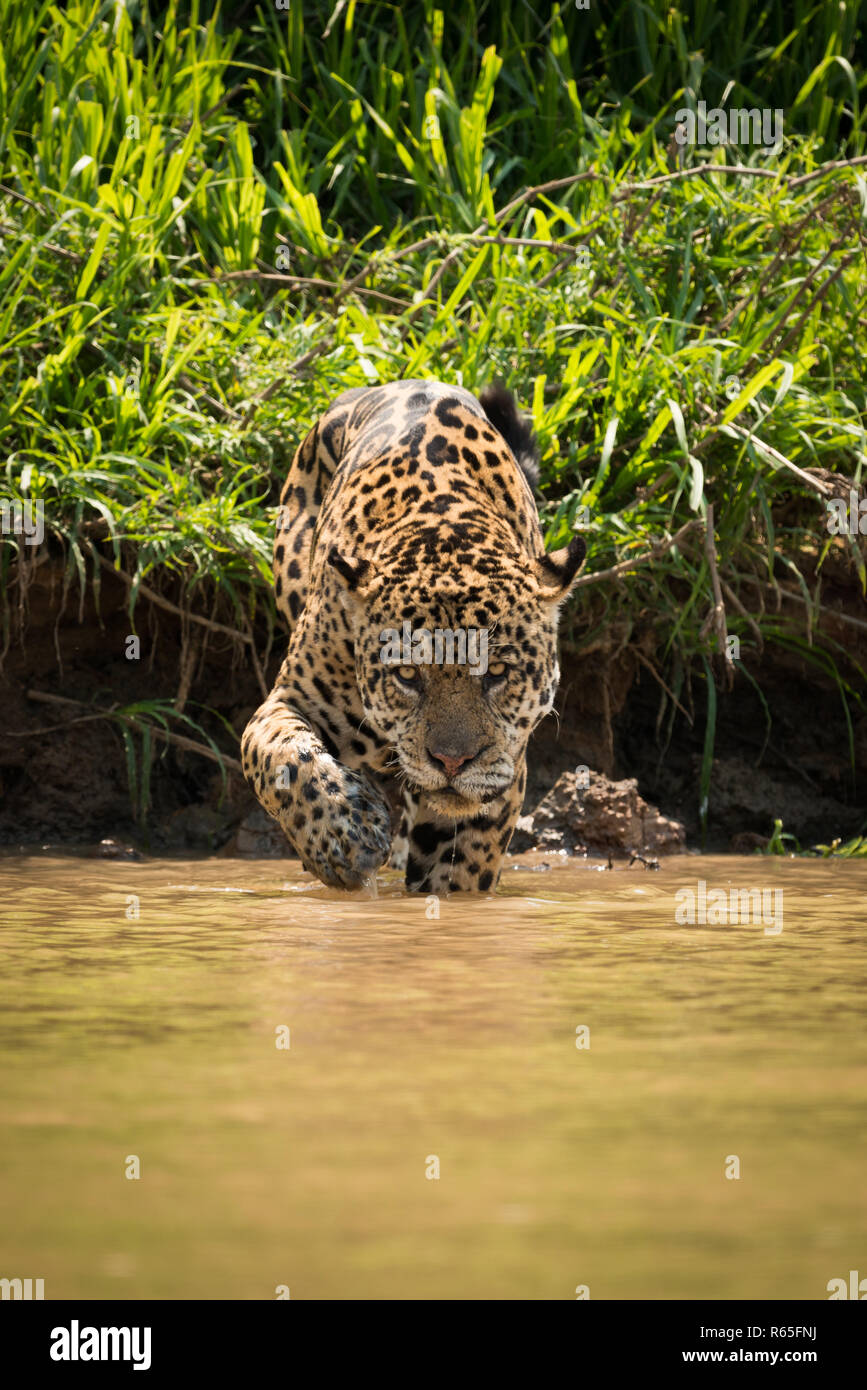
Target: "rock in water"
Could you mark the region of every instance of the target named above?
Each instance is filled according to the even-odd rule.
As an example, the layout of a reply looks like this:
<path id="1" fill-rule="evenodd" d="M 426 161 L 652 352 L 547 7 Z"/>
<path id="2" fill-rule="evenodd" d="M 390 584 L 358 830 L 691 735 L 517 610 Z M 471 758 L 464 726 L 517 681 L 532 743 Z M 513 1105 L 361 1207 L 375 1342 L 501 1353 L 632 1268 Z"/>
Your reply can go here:
<path id="1" fill-rule="evenodd" d="M 221 854 L 227 857 L 252 858 L 298 858 L 278 823 L 261 808 L 257 806 L 244 817 L 234 837 L 222 850 Z"/>
<path id="2" fill-rule="evenodd" d="M 125 844 L 110 838 L 105 838 L 100 841 L 99 845 L 87 851 L 87 857 L 110 859 L 116 859 L 141 862 L 145 860 L 145 856 L 133 846 Z"/>
<path id="3" fill-rule="evenodd" d="M 594 771 L 579 777 L 574 771 L 561 774 L 555 785 L 530 815 L 519 818 L 512 848 L 516 852 L 528 848 L 619 854 L 669 855 L 684 852 L 686 839 L 683 825 L 662 815 L 639 795 L 635 778 L 614 782 Z"/>

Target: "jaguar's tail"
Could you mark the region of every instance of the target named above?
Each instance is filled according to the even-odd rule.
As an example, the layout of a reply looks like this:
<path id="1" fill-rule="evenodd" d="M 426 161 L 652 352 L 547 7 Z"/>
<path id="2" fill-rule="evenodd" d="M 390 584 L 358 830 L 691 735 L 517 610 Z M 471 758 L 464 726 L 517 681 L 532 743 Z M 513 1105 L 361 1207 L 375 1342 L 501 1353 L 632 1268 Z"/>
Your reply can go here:
<path id="1" fill-rule="evenodd" d="M 479 395 L 479 400 L 490 422 L 504 438 L 511 449 L 531 488 L 535 491 L 538 486 L 540 458 L 538 444 L 528 419 L 519 413 L 513 395 L 501 383 L 483 388 Z"/>

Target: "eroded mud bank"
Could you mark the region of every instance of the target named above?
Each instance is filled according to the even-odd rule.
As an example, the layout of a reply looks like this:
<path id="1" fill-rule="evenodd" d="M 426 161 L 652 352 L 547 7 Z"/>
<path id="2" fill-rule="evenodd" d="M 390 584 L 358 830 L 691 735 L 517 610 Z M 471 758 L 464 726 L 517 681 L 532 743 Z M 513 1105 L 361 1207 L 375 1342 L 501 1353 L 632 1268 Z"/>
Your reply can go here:
<path id="1" fill-rule="evenodd" d="M 133 813 L 128 782 L 128 754 L 119 725 L 93 713 L 141 700 L 178 698 L 224 751 L 238 755 L 224 726 L 201 710 L 207 705 L 238 733 L 262 697 L 248 645 L 141 599 L 134 629 L 141 639 L 139 659 L 128 659 L 127 588 L 106 572 L 97 609 L 92 588 L 80 606 L 76 593 L 61 605 L 62 567 L 49 560 L 32 574 L 23 622 L 12 612 L 12 632 L 0 679 L 0 845 L 96 846 L 105 838 L 149 852 L 216 852 L 245 855 L 278 855 L 289 852 L 234 768 L 223 779 L 215 763 L 189 750 L 154 740 L 150 760 L 150 808 L 144 820 Z M 655 664 L 648 634 L 636 634 L 632 643 L 615 651 L 563 652 L 558 717 L 547 720 L 534 737 L 525 818 L 548 800 L 533 820 L 524 820 L 517 844 L 616 854 L 635 849 L 661 854 L 700 844 L 699 785 L 705 726 L 704 692 L 696 686 L 692 703 L 683 694 L 669 729 L 670 706 L 650 667 Z M 854 772 L 845 711 L 836 686 L 794 655 L 768 647 L 759 661 L 747 665 L 771 712 L 770 733 L 759 693 L 743 676 L 718 693 L 717 731 L 706 844 L 709 849 L 746 851 L 767 839 L 776 817 L 804 843 L 856 834 L 864 823 L 867 779 L 867 717 L 853 721 Z M 263 678 L 269 682 L 280 664 L 282 643 L 278 633 Z M 558 779 L 577 770 L 578 798 L 571 807 L 568 777 L 549 799 Z M 142 737 L 133 729 L 139 782 L 141 778 Z M 62 704 L 32 698 L 34 693 L 75 702 Z M 267 642 L 264 631 L 256 636 L 260 652 Z"/>

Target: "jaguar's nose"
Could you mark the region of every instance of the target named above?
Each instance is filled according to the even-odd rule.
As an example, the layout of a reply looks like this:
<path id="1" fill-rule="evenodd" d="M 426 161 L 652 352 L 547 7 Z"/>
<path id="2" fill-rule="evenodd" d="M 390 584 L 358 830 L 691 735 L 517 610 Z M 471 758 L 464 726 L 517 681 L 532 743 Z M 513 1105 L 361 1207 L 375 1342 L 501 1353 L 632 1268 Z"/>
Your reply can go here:
<path id="1" fill-rule="evenodd" d="M 443 765 L 447 776 L 451 781 L 461 768 L 470 762 L 476 757 L 479 750 L 463 755 L 456 755 L 428 748 L 429 756 Z"/>

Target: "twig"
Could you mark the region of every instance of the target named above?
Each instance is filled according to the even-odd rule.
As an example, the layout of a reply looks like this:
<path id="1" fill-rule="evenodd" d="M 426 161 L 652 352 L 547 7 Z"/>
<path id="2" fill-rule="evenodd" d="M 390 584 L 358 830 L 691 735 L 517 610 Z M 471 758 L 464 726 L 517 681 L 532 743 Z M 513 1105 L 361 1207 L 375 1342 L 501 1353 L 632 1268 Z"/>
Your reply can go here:
<path id="1" fill-rule="evenodd" d="M 632 645 L 629 649 L 644 666 L 648 669 L 679 711 L 683 714 L 690 726 L 694 723 L 693 718 L 678 699 L 652 663 L 637 646 Z"/>
<path id="2" fill-rule="evenodd" d="M 195 752 L 225 767 L 243 773 L 240 761 L 227 755 L 215 751 L 206 745 L 164 729 L 158 725 L 152 725 L 111 708 L 98 710 L 80 718 L 73 719 L 64 725 L 55 727 L 65 728 L 72 724 L 99 718 L 106 718 L 122 722 L 140 732 L 147 732 L 185 751 Z M 91 708 L 82 702 L 34 690 L 28 690 L 25 695 L 34 701 L 87 710 Z M 49 730 L 34 730 L 32 736 L 49 732 Z M 30 734 L 20 734 L 16 736 L 31 736 Z"/>
<path id="3" fill-rule="evenodd" d="M 845 256 L 838 267 L 826 278 L 801 316 L 774 350 L 777 355 L 782 355 L 795 335 L 800 332 L 806 320 L 831 286 L 854 259 L 858 255 L 858 251 L 853 251 Z"/>
<path id="4" fill-rule="evenodd" d="M 458 247 L 448 253 L 431 279 L 421 298 L 407 316 L 401 334 L 401 340 L 405 338 L 413 321 L 423 308 L 426 301 L 431 299 L 435 290 L 449 267 L 453 263 L 459 258 L 462 248 Z"/>
<path id="5" fill-rule="evenodd" d="M 80 262 L 86 258 L 82 255 L 68 250 L 53 243 L 46 241 L 39 243 L 45 249 L 61 257 Z M 0 225 L 0 231 L 9 233 L 23 238 L 23 233 L 21 228 L 12 224 L 4 223 Z"/>
<path id="6" fill-rule="evenodd" d="M 244 612 L 242 618 L 250 640 L 251 654 L 255 673 L 263 698 L 267 699 L 270 693 L 269 689 L 266 683 L 262 668 L 258 656 L 250 627 L 249 619 Z"/>
<path id="7" fill-rule="evenodd" d="M 804 185 L 809 182 L 821 177 L 825 174 L 838 169 L 859 166 L 867 163 L 867 155 L 862 155 L 849 159 L 832 161 L 823 165 L 818 169 L 807 174 L 796 177 L 788 182 L 788 188 L 793 189 Z"/>
<path id="8" fill-rule="evenodd" d="M 403 302 L 372 289 L 361 289 L 362 283 L 379 265 L 393 263 L 415 253 L 443 243 L 443 234 L 437 232 L 390 254 L 377 251 L 362 269 L 342 285 L 316 278 L 290 277 L 251 271 L 231 272 L 217 279 L 259 279 L 266 282 L 304 284 L 333 290 L 336 302 L 355 290 L 375 296 L 400 307 L 406 307 Z M 634 193 L 652 189 L 658 192 L 667 184 L 707 174 L 719 173 L 751 177 L 779 179 L 778 171 L 748 166 L 705 162 L 699 165 L 645 180 L 618 185 L 612 191 L 612 202 L 621 202 Z M 568 188 L 586 180 L 599 179 L 611 184 L 612 176 L 594 168 L 528 188 L 494 214 L 493 223 L 497 227 L 520 208 L 538 196 Z M 578 245 L 525 238 L 504 238 L 490 235 L 489 222 L 484 222 L 462 239 L 461 244 L 476 242 L 504 245 L 522 245 L 532 248 L 560 251 L 563 256 L 577 255 Z M 449 267 L 459 257 L 459 248 L 454 248 L 446 256 L 420 301 L 411 309 L 404 327 L 404 334 L 433 293 Z M 865 157 L 847 161 L 835 161 L 787 185 L 791 188 L 831 170 L 865 162 Z M 656 201 L 656 195 L 649 207 L 645 208 L 629 238 L 630 240 Z M 549 271 L 540 283 L 546 284 L 555 274 Z"/>
<path id="9" fill-rule="evenodd" d="M 801 481 L 816 490 L 821 496 L 826 497 L 833 493 L 833 488 L 800 468 L 772 446 L 763 441 L 753 432 L 747 430 L 731 421 L 723 425 L 719 423 L 724 411 L 714 413 L 709 406 L 699 401 L 700 407 L 708 414 L 713 416 L 710 426 L 710 431 L 695 447 L 693 452 L 697 452 L 711 442 L 717 429 L 721 432 L 731 431 L 738 436 L 754 444 L 757 449 L 772 461 L 785 468 Z"/>
<path id="10" fill-rule="evenodd" d="M 224 93 L 207 111 L 200 115 L 198 119 L 200 126 L 204 128 L 205 123 L 226 103 L 243 91 L 247 84 L 246 79 L 245 82 L 235 85 Z M 183 134 L 167 145 L 167 155 L 172 153 L 184 142 L 194 122 L 194 118 L 185 118 L 182 124 L 186 126 Z"/>
<path id="11" fill-rule="evenodd" d="M 103 712 L 88 715 L 75 717 L 62 723 L 46 726 L 39 729 L 23 731 L 8 730 L 4 731 L 7 736 L 24 738 L 41 736 L 50 733 L 65 730 L 73 725 L 102 720 L 108 716 Z M 27 692 L 35 698 L 40 698 L 38 693 Z M 61 697 L 53 697 L 55 701 L 60 702 Z M 73 704 L 78 704 L 78 702 L 69 702 Z"/>
<path id="12" fill-rule="evenodd" d="M 641 555 L 621 562 L 607 569 L 580 576 L 573 585 L 573 592 L 579 588 L 602 582 L 615 578 L 639 565 L 659 558 L 676 545 L 690 532 L 703 524 L 700 519 L 696 518 L 684 524 L 673 537 Z"/>
<path id="13" fill-rule="evenodd" d="M 777 171 L 738 165 L 705 163 L 700 165 L 647 180 L 621 185 L 614 191 L 614 201 L 621 201 L 630 194 L 707 173 L 739 174 L 743 176 L 778 178 Z M 525 190 L 496 213 L 493 220 L 495 225 L 501 224 L 516 210 L 537 196 L 573 186 L 586 180 L 597 179 L 611 182 L 611 175 L 591 167 L 577 174 L 549 181 Z M 363 269 L 339 289 L 338 297 L 342 297 L 356 288 L 378 264 L 386 260 L 389 264 L 443 242 L 443 233 L 435 233 L 389 255 L 377 250 Z M 791 189 L 839 168 L 856 166 L 867 162 L 867 156 L 860 156 L 851 160 L 833 161 L 808 174 L 789 181 L 787 187 Z M 488 223 L 482 223 L 470 237 L 482 237 L 488 230 Z M 643 219 L 649 209 L 642 214 Z"/>
<path id="14" fill-rule="evenodd" d="M 778 179 L 778 171 L 739 165 L 719 164 L 706 163 L 634 183 L 622 185 L 613 195 L 612 201 L 621 201 L 633 191 L 641 191 L 706 173 L 720 173 L 772 178 Z"/>
<path id="15" fill-rule="evenodd" d="M 182 643 L 180 666 L 180 679 L 178 691 L 174 703 L 178 713 L 182 715 L 189 696 L 196 665 L 201 652 L 203 633 L 197 628 L 191 638 L 185 631 Z"/>
<path id="16" fill-rule="evenodd" d="M 653 196 L 647 203 L 639 216 L 627 230 L 623 240 L 625 246 L 629 245 L 634 238 L 644 221 L 662 196 L 662 189 L 657 189 Z M 604 274 L 603 266 L 599 265 L 588 292 L 589 299 L 593 300 L 598 286 Z M 616 277 L 610 286 L 609 293 L 612 297 L 626 273 L 626 261 L 624 257 Z"/>
<path id="17" fill-rule="evenodd" d="M 599 172 L 595 168 L 591 168 L 578 174 L 549 181 L 526 190 L 495 214 L 494 221 L 497 225 L 505 220 L 510 214 L 525 203 L 539 195 L 572 186 L 583 181 L 595 178 L 607 178 L 608 176 Z M 482 224 L 478 230 L 484 232 L 486 224 Z"/>
<path id="18" fill-rule="evenodd" d="M 744 439 L 753 443 L 760 453 L 764 453 L 770 460 L 785 468 L 807 485 L 812 487 L 822 496 L 828 496 L 833 490 L 830 486 L 823 483 L 790 461 L 785 456 L 772 446 L 759 439 L 755 434 L 729 421 L 721 430 L 731 430 Z"/>
<path id="19" fill-rule="evenodd" d="M 721 657 L 725 659 L 726 683 L 730 689 L 733 678 L 732 664 L 727 658 L 727 634 L 725 609 L 718 572 L 714 533 L 714 508 L 712 503 L 708 503 L 705 526 L 705 551 L 709 567 L 714 603 L 701 630 L 702 638 L 711 625 L 716 629 L 717 649 Z"/>
<path id="20" fill-rule="evenodd" d="M 372 255 L 363 269 L 341 287 L 338 298 L 342 297 L 354 290 L 372 271 L 377 264 L 385 258 L 391 264 L 411 254 L 426 249 L 430 246 L 443 244 L 445 234 L 439 233 L 424 238 L 392 253 L 376 252 Z"/>
<path id="21" fill-rule="evenodd" d="M 791 229 L 784 229 L 780 246 L 758 281 L 748 292 L 723 318 L 716 327 L 716 336 L 722 336 L 743 310 L 750 304 L 758 301 L 782 259 L 791 256 L 807 226 L 826 211 L 839 197 L 839 191 L 835 190 L 813 208 Z"/>
<path id="22" fill-rule="evenodd" d="M 252 645 L 252 637 L 236 629 L 219 623 L 188 610 L 184 610 L 141 582 L 138 586 L 138 592 L 150 602 L 183 619 L 188 619 L 215 632 L 219 632 L 232 638 Z M 82 537 L 86 547 L 100 565 L 130 588 L 135 584 L 134 577 L 114 565 L 102 556 L 90 542 Z"/>
<path id="23" fill-rule="evenodd" d="M 756 640 L 759 653 L 763 651 L 764 644 L 761 629 L 753 617 L 741 602 L 736 593 L 726 581 L 722 580 L 722 586 L 729 601 L 745 620 L 751 629 Z"/>
<path id="24" fill-rule="evenodd" d="M 557 279 L 560 274 L 571 262 L 571 258 L 565 255 L 555 262 L 554 266 L 535 282 L 535 288 L 540 289 L 544 287 L 552 281 Z M 558 385 L 552 384 L 557 392 L 561 389 Z"/>
<path id="25" fill-rule="evenodd" d="M 741 579 L 769 592 L 774 594 L 778 600 L 782 598 L 790 600 L 803 606 L 809 608 L 809 602 L 801 595 L 773 584 L 767 583 L 750 574 L 741 574 Z M 824 614 L 830 620 L 865 631 L 867 631 L 867 622 L 841 613 L 820 603 L 817 604 L 820 615 Z"/>
<path id="26" fill-rule="evenodd" d="M 226 405 L 206 392 L 198 390 L 194 382 L 184 373 L 179 373 L 176 378 L 179 385 L 199 400 L 204 402 L 217 414 L 228 420 L 237 421 L 241 419 L 240 415 L 230 407 Z"/>
<path id="27" fill-rule="evenodd" d="M 582 249 L 583 243 L 570 243 L 548 240 L 538 240 L 531 238 L 484 235 L 472 233 L 469 239 L 475 242 L 505 246 L 525 247 L 553 252 L 557 251 L 575 255 Z"/>
<path id="28" fill-rule="evenodd" d="M 259 405 L 274 396 L 283 384 L 283 376 L 278 376 L 253 398 L 244 415 L 241 428 L 246 429 L 249 425 Z M 323 353 L 331 346 L 331 339 L 329 335 L 319 344 L 297 359 L 285 369 L 286 373 L 293 375 L 299 374 L 310 362 Z"/>
<path id="29" fill-rule="evenodd" d="M 7 185 L 0 183 L 0 192 L 4 193 L 20 201 L 33 208 L 45 216 L 50 216 L 49 211 L 41 204 L 33 200 Z"/>
<path id="30" fill-rule="evenodd" d="M 773 349 L 769 346 L 775 338 L 778 338 L 784 324 L 797 304 L 808 291 L 812 283 L 834 253 L 851 238 L 851 224 L 829 247 L 821 259 L 805 276 L 798 289 L 779 317 L 771 326 L 751 356 L 748 365 L 760 357 L 770 356 Z M 848 263 L 844 260 L 841 264 L 841 270 Z"/>
<path id="31" fill-rule="evenodd" d="M 345 295 L 346 289 L 337 282 L 314 277 L 291 276 L 280 272 L 267 272 L 256 270 L 244 270 L 232 272 L 221 273 L 212 277 L 216 281 L 239 280 L 261 283 L 271 283 L 281 285 L 309 286 L 333 291 L 337 295 Z M 355 286 L 356 292 L 382 300 L 403 310 L 410 307 L 408 302 L 374 289 Z"/>

